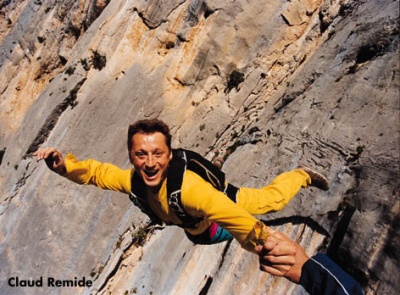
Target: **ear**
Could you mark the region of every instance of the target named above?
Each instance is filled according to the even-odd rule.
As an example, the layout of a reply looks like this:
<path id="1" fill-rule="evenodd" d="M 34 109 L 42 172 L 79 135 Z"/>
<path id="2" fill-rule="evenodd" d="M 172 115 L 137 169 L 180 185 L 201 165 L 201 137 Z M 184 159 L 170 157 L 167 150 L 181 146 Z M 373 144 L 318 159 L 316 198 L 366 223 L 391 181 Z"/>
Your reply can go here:
<path id="1" fill-rule="evenodd" d="M 173 156 L 172 149 L 170 151 L 169 160 L 172 160 Z"/>

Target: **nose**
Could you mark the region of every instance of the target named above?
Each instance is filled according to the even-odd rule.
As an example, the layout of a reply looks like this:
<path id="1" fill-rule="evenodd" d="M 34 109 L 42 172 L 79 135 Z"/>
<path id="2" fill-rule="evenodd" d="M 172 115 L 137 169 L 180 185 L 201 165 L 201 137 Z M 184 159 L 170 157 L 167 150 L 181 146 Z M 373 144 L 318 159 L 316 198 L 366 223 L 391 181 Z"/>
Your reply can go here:
<path id="1" fill-rule="evenodd" d="M 150 168 L 155 166 L 155 161 L 153 156 L 152 155 L 148 155 L 147 159 L 146 160 L 145 165 Z"/>

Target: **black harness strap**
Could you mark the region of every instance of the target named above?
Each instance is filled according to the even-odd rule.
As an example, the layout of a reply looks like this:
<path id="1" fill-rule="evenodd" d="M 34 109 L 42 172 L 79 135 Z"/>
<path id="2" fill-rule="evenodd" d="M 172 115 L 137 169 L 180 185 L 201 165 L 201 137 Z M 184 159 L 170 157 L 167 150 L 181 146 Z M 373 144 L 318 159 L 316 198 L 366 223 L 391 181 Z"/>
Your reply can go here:
<path id="1" fill-rule="evenodd" d="M 183 179 L 184 174 L 187 168 L 187 158 L 185 152 L 182 150 L 173 150 L 173 157 L 169 164 L 167 175 L 167 184 L 168 204 L 174 211 L 178 217 L 182 221 L 182 225 L 177 226 L 188 228 L 194 228 L 198 222 L 202 220 L 202 218 L 195 218 L 186 213 L 183 206 L 181 199 L 181 190 Z"/>
<path id="2" fill-rule="evenodd" d="M 149 205 L 146 193 L 146 186 L 142 179 L 138 174 L 139 173 L 134 172 L 131 179 L 131 191 L 129 195 L 130 200 L 134 203 L 134 205 L 138 207 L 140 210 L 151 218 L 152 222 L 159 224 L 162 224 L 163 222 L 151 209 Z"/>
<path id="3" fill-rule="evenodd" d="M 235 186 L 229 183 L 228 183 L 226 187 L 225 186 L 224 194 L 228 196 L 233 202 L 237 203 L 237 196 L 239 189 Z"/>

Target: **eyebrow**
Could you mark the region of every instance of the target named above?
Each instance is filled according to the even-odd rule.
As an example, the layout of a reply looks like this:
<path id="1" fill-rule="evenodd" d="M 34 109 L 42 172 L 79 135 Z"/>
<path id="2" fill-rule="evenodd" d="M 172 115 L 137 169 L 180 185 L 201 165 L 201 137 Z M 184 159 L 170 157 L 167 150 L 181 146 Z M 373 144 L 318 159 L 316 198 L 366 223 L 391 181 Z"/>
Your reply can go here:
<path id="1" fill-rule="evenodd" d="M 149 153 L 149 151 L 142 149 L 137 149 L 139 150 L 135 150 L 134 153 Z M 152 151 L 150 151 L 150 153 L 163 152 L 164 152 L 163 149 L 157 148 L 156 148 Z"/>

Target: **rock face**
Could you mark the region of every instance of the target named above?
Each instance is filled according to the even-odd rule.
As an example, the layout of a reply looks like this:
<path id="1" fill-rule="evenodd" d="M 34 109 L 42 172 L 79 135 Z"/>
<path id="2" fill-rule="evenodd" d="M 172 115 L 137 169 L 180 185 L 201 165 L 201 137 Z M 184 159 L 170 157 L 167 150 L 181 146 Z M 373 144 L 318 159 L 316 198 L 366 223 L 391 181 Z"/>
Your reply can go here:
<path id="1" fill-rule="evenodd" d="M 304 294 L 301 287 L 259 271 L 257 257 L 241 249 L 236 241 L 212 246 L 191 245 L 179 228 L 151 229 L 144 226 L 148 219 L 121 194 L 76 185 L 50 172 L 43 163 L 38 163 L 29 155 L 41 146 L 55 146 L 64 153 L 72 151 L 80 159 L 90 157 L 126 168 L 130 166 L 125 145 L 127 125 L 137 119 L 155 117 L 162 119 L 171 126 L 174 137 L 173 145 L 193 149 L 212 159 L 218 156 L 225 158 L 223 169 L 232 183 L 244 186 L 263 186 L 279 173 L 306 164 L 326 174 L 331 182 L 331 189 L 327 192 L 304 188 L 283 211 L 259 217 L 266 223 L 296 239 L 310 255 L 323 250 L 359 281 L 367 294 L 396 294 L 400 290 L 399 179 L 399 54 L 398 1 L 333 0 L 251 1 L 203 1 L 199 0 L 143 1 L 100 0 L 80 1 L 11 1 L 0 3 L 0 122 L 2 126 L 0 140 L 0 294 Z M 9 278 L 40 279 L 91 280 L 93 286 L 61 287 L 11 287 Z"/>

